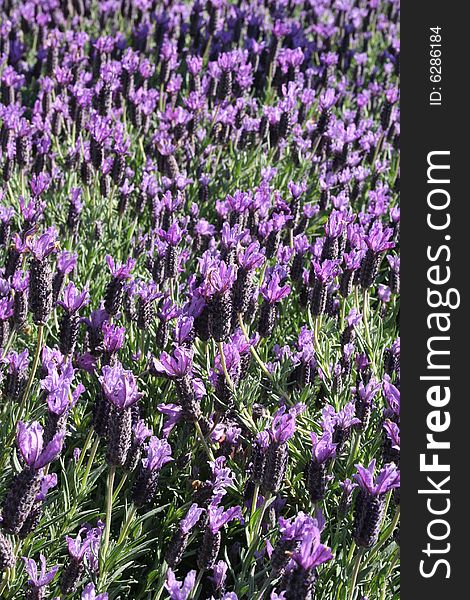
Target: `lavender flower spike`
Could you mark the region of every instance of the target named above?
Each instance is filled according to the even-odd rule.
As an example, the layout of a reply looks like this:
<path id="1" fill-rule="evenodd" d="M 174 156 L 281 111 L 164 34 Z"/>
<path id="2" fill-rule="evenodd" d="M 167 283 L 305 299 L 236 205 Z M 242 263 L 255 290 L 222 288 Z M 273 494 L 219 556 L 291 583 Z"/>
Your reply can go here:
<path id="1" fill-rule="evenodd" d="M 360 465 L 356 465 L 358 472 L 354 477 L 359 486 L 359 492 L 356 499 L 354 525 L 353 536 L 357 545 L 362 547 L 369 548 L 375 544 L 379 536 L 385 505 L 385 495 L 389 490 L 400 487 L 400 474 L 394 462 L 385 466 L 374 480 L 374 473 L 376 461 L 373 459 L 367 468 Z"/>
<path id="2" fill-rule="evenodd" d="M 189 539 L 189 533 L 194 527 L 196 525 L 205 509 L 201 508 L 195 503 L 193 503 L 184 518 L 180 521 L 179 526 L 171 540 L 165 555 L 165 559 L 168 565 L 173 568 L 181 561 Z"/>
<path id="3" fill-rule="evenodd" d="M 160 439 L 152 435 L 147 446 L 147 452 L 146 457 L 142 459 L 140 469 L 132 490 L 132 498 L 135 505 L 139 508 L 151 503 L 156 492 L 160 470 L 165 464 L 173 460 L 171 455 L 172 450 L 168 442 Z"/>

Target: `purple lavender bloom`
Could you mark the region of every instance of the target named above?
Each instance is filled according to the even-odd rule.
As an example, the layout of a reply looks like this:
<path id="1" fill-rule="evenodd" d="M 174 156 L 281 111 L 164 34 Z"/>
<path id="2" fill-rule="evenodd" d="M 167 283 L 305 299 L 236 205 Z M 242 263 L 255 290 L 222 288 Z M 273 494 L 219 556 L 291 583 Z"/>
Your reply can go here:
<path id="1" fill-rule="evenodd" d="M 347 322 L 349 327 L 354 327 L 358 325 L 362 319 L 362 315 L 354 308 L 352 308 L 349 313 L 347 317 Z"/>
<path id="2" fill-rule="evenodd" d="M 110 354 L 114 354 L 123 347 L 125 335 L 125 327 L 120 327 L 107 321 L 105 321 L 102 326 L 103 338 L 103 347 L 105 351 Z"/>
<path id="3" fill-rule="evenodd" d="M 57 302 L 60 306 L 70 314 L 76 313 L 84 306 L 89 303 L 90 299 L 88 289 L 85 289 L 81 292 L 76 288 L 72 281 L 65 287 L 62 299 Z"/>
<path id="4" fill-rule="evenodd" d="M 97 595 L 94 584 L 91 582 L 84 587 L 81 597 L 81 600 L 108 600 L 108 596 L 107 592 L 98 594 Z"/>
<path id="5" fill-rule="evenodd" d="M 188 600 L 195 583 L 196 577 L 196 571 L 194 570 L 190 571 L 186 576 L 183 582 L 178 582 L 172 569 L 168 568 L 166 581 L 165 583 L 165 587 L 169 594 L 171 600 Z"/>
<path id="6" fill-rule="evenodd" d="M 376 464 L 376 460 L 372 459 L 367 468 L 360 465 L 355 465 L 357 469 L 358 473 L 354 475 L 354 479 L 362 489 L 372 496 L 378 496 L 384 494 L 390 490 L 400 486 L 400 473 L 395 464 L 391 463 L 384 466 L 376 477 L 374 479 L 374 473 Z"/>
<path id="7" fill-rule="evenodd" d="M 140 446 L 144 443 L 146 439 L 153 435 L 152 429 L 148 427 L 143 419 L 141 419 L 133 426 L 134 439 L 135 443 Z"/>
<path id="8" fill-rule="evenodd" d="M 377 294 L 380 301 L 385 304 L 389 302 L 391 298 L 392 291 L 389 287 L 382 284 L 379 284 Z"/>
<path id="9" fill-rule="evenodd" d="M 290 286 L 286 285 L 282 286 L 280 285 L 281 279 L 279 272 L 275 272 L 271 277 L 268 283 L 260 288 L 260 292 L 266 302 L 270 304 L 274 304 L 278 302 L 288 295 L 291 290 Z"/>
<path id="10" fill-rule="evenodd" d="M 385 416 L 395 421 L 399 420 L 400 412 L 400 391 L 397 387 L 392 384 L 388 375 L 385 375 L 383 382 L 383 393 L 388 407 L 385 412 Z"/>
<path id="11" fill-rule="evenodd" d="M 317 279 L 324 284 L 328 282 L 332 281 L 337 274 L 339 269 L 338 266 L 339 261 L 326 259 L 322 263 L 316 262 L 313 263 L 313 268 Z"/>
<path id="12" fill-rule="evenodd" d="M 36 498 L 39 501 L 43 501 L 46 497 L 49 490 L 57 486 L 58 479 L 57 478 L 57 474 L 53 473 L 54 474 L 49 474 L 42 477 L 40 486 L 40 490 Z"/>
<path id="13" fill-rule="evenodd" d="M 330 548 L 320 543 L 320 532 L 317 528 L 309 527 L 301 543 L 299 550 L 292 557 L 295 562 L 304 570 L 309 571 L 330 560 L 334 557 L 333 556 Z"/>
<path id="14" fill-rule="evenodd" d="M 142 466 L 148 471 L 159 471 L 164 464 L 173 460 L 171 456 L 172 449 L 166 440 L 162 440 L 153 435 L 149 441 L 146 450 L 147 450 L 147 454 L 146 458 L 142 459 Z"/>
<path id="15" fill-rule="evenodd" d="M 228 568 L 228 564 L 223 560 L 219 560 L 214 566 L 212 570 L 213 570 L 213 575 L 210 579 L 213 585 L 215 590 L 222 590 L 224 589 L 227 572 Z"/>
<path id="16" fill-rule="evenodd" d="M 34 559 L 23 557 L 26 571 L 29 577 L 28 583 L 33 589 L 38 590 L 50 584 L 59 569 L 59 566 L 52 567 L 48 572 L 46 569 L 46 560 L 43 554 L 40 554 L 41 569 L 38 573 L 38 565 Z"/>
<path id="17" fill-rule="evenodd" d="M 174 334 L 174 338 L 177 345 L 181 346 L 191 342 L 193 338 L 194 320 L 194 316 L 180 316 L 177 321 L 175 327 Z"/>
<path id="18" fill-rule="evenodd" d="M 391 444 L 391 448 L 395 450 L 400 451 L 400 431 L 399 426 L 395 423 L 387 419 L 385 421 L 383 426 L 385 430 L 387 436 Z"/>
<path id="19" fill-rule="evenodd" d="M 178 405 L 174 404 L 157 404 L 157 410 L 163 414 L 168 417 L 165 422 L 163 427 L 162 432 L 166 439 L 175 425 L 181 420 L 183 411 L 182 407 Z"/>
<path id="20" fill-rule="evenodd" d="M 172 356 L 165 352 L 161 353 L 159 361 L 155 357 L 152 361 L 152 367 L 157 374 L 166 376 L 173 379 L 179 379 L 190 373 L 192 369 L 192 362 L 193 354 L 191 350 L 183 347 L 180 347 L 175 349 Z"/>
<path id="21" fill-rule="evenodd" d="M 214 294 L 220 295 L 232 288 L 236 278 L 236 270 L 233 266 L 229 266 L 222 260 L 207 271 L 205 279 L 205 292 L 208 297 Z"/>
<path id="22" fill-rule="evenodd" d="M 123 410 L 128 408 L 142 397 L 142 393 L 138 391 L 136 379 L 132 372 L 124 369 L 121 363 L 117 362 L 114 366 L 105 365 L 102 370 L 102 374 L 99 380 L 106 397 L 111 403 L 119 409 Z"/>
<path id="23" fill-rule="evenodd" d="M 136 261 L 132 258 L 128 258 L 125 263 L 121 264 L 115 262 L 113 258 L 109 254 L 106 257 L 106 262 L 113 278 L 118 280 L 123 281 L 129 278 L 131 272 L 135 265 Z"/>
<path id="24" fill-rule="evenodd" d="M 193 503 L 187 513 L 185 517 L 180 521 L 179 528 L 185 535 L 196 525 L 205 509 L 200 507 L 195 503 Z"/>
<path id="25" fill-rule="evenodd" d="M 19 374 L 27 371 L 30 362 L 28 349 L 26 348 L 20 353 L 13 351 L 11 351 L 0 361 L 8 365 L 7 368 L 8 373 L 13 374 Z"/>
<path id="26" fill-rule="evenodd" d="M 393 230 L 390 228 L 384 228 L 381 222 L 376 221 L 372 227 L 370 232 L 364 239 L 367 246 L 371 251 L 377 254 L 385 251 L 394 247 L 395 243 L 389 239 L 393 236 Z"/>
<path id="27" fill-rule="evenodd" d="M 343 429 L 348 429 L 353 425 L 359 423 L 359 419 L 355 418 L 355 407 L 353 403 L 349 402 L 337 413 L 331 405 L 327 405 L 322 411 L 323 423 L 322 422 L 323 428 L 327 431 L 333 432 L 337 426 Z"/>
<path id="28" fill-rule="evenodd" d="M 269 433 L 273 441 L 282 444 L 286 443 L 295 433 L 296 425 L 296 420 L 295 415 L 290 412 L 286 414 L 281 409 L 275 416 Z"/>
<path id="29" fill-rule="evenodd" d="M 47 190 L 51 182 L 51 178 L 49 174 L 45 172 L 42 172 L 38 174 L 33 174 L 30 181 L 30 186 L 32 195 L 37 198 L 38 197 Z"/>
<path id="30" fill-rule="evenodd" d="M 91 542 L 91 539 L 87 536 L 83 539 L 84 528 L 81 528 L 75 539 L 69 536 L 66 536 L 67 547 L 69 556 L 77 562 L 81 562 L 84 558 L 87 552 Z"/>
<path id="31" fill-rule="evenodd" d="M 19 421 L 17 428 L 17 437 L 16 435 L 17 446 L 27 466 L 35 470 L 40 470 L 55 459 L 61 453 L 65 434 L 65 432 L 61 432 L 55 435 L 51 442 L 44 448 L 43 445 L 43 427 L 37 422 L 33 422 L 29 425 Z"/>
<path id="32" fill-rule="evenodd" d="M 177 246 L 181 241 L 185 233 L 184 229 L 180 228 L 179 224 L 175 220 L 170 226 L 167 231 L 161 230 L 158 233 L 162 240 L 163 240 L 173 247 Z"/>
<path id="33" fill-rule="evenodd" d="M 225 511 L 223 507 L 218 507 L 211 504 L 208 509 L 208 526 L 212 534 L 215 534 L 220 531 L 221 528 L 234 519 L 240 519 L 242 515 L 241 507 L 239 506 L 231 507 Z"/>
<path id="34" fill-rule="evenodd" d="M 237 258 L 239 266 L 247 271 L 251 271 L 262 266 L 266 260 L 264 254 L 260 249 L 260 244 L 256 241 L 251 243 L 247 248 L 242 251 L 238 252 Z"/>
<path id="35" fill-rule="evenodd" d="M 14 313 L 14 301 L 6 297 L 2 297 L 4 298 L 0 298 L 0 321 L 6 321 L 10 319 Z"/>
<path id="36" fill-rule="evenodd" d="M 26 246 L 37 261 L 41 262 L 49 255 L 57 250 L 57 231 L 53 228 L 51 228 L 37 238 L 28 238 L 26 242 Z"/>
<path id="37" fill-rule="evenodd" d="M 67 251 L 63 251 L 58 255 L 57 260 L 56 267 L 57 265 L 57 270 L 65 276 L 71 272 L 75 267 L 77 263 L 77 255 Z"/>
<path id="38" fill-rule="evenodd" d="M 312 442 L 312 459 L 318 464 L 324 463 L 336 457 L 336 452 L 337 444 L 333 443 L 332 438 L 332 433 L 329 431 L 325 431 L 319 439 L 315 433 L 311 432 L 310 435 Z"/>

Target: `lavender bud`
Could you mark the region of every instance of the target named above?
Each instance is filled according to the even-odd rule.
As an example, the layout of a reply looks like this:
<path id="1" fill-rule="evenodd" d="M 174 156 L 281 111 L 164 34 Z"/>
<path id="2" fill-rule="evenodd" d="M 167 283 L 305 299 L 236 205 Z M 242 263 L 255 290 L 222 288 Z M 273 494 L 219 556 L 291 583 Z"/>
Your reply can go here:
<path id="1" fill-rule="evenodd" d="M 132 428 L 132 417 L 130 408 L 119 409 L 112 404 L 109 416 L 108 425 L 108 445 L 106 457 L 108 464 L 118 466 L 124 466 L 131 446 Z"/>
<path id="2" fill-rule="evenodd" d="M 132 499 L 136 507 L 140 508 L 151 503 L 155 495 L 158 484 L 159 474 L 159 470 L 151 471 L 146 469 L 141 465 L 137 478 L 132 489 Z"/>
<path id="3" fill-rule="evenodd" d="M 311 308 L 313 316 L 318 316 L 324 313 L 325 311 L 327 300 L 327 288 L 322 281 L 317 279 L 313 287 L 311 299 Z"/>
<path id="4" fill-rule="evenodd" d="M 221 535 L 220 530 L 213 533 L 208 527 L 204 533 L 202 544 L 199 550 L 197 560 L 197 564 L 200 569 L 207 570 L 212 569 L 216 562 L 220 550 L 221 542 Z"/>
<path id="5" fill-rule="evenodd" d="M 286 584 L 285 597 L 286 600 L 312 600 L 316 579 L 316 569 L 306 570 L 299 566 L 298 566 L 289 573 Z"/>
<path id="6" fill-rule="evenodd" d="M 267 451 L 265 468 L 261 485 L 262 493 L 270 492 L 274 494 L 278 492 L 284 479 L 288 461 L 288 446 L 284 443 L 272 442 L 269 446 Z"/>
<path id="7" fill-rule="evenodd" d="M 42 260 L 32 259 L 31 266 L 29 284 L 29 306 L 33 316 L 34 322 L 38 324 L 45 324 L 52 309 L 52 301 L 53 297 L 52 284 L 52 273 L 50 265 L 47 260 Z"/>
<path id="8" fill-rule="evenodd" d="M 258 326 L 258 332 L 261 337 L 266 338 L 270 337 L 273 333 L 276 322 L 276 312 L 277 310 L 276 305 L 268 302 L 264 302 L 261 306 L 259 319 Z"/>
<path id="9" fill-rule="evenodd" d="M 0 571 L 13 567 L 16 561 L 12 545 L 9 539 L 5 537 L 1 532 L 0 534 Z"/>
<path id="10" fill-rule="evenodd" d="M 215 341 L 220 342 L 226 340 L 230 334 L 231 327 L 232 307 L 232 301 L 230 292 L 224 292 L 226 293 L 216 295 L 212 297 L 209 306 L 209 327 L 211 334 Z"/>
<path id="11" fill-rule="evenodd" d="M 109 418 L 111 407 L 109 402 L 101 390 L 97 394 L 93 408 L 93 425 L 94 429 L 98 435 L 103 438 L 107 437 Z"/>
<path id="12" fill-rule="evenodd" d="M 315 460 L 311 460 L 306 469 L 306 484 L 312 503 L 318 502 L 324 498 L 326 490 L 327 475 L 326 474 L 326 463 L 319 463 Z"/>
<path id="13" fill-rule="evenodd" d="M 179 527 L 174 534 L 170 542 L 167 550 L 165 556 L 165 560 L 169 566 L 173 569 L 181 560 L 189 540 L 189 532 L 183 532 Z"/>
<path id="14" fill-rule="evenodd" d="M 373 285 L 378 273 L 379 262 L 381 256 L 374 252 L 370 249 L 368 249 L 364 258 L 362 261 L 360 270 L 359 274 L 359 278 L 360 284 L 363 289 L 366 289 Z"/>
<path id="15" fill-rule="evenodd" d="M 36 501 L 36 497 L 39 492 L 41 476 L 40 472 L 33 469 L 26 468 L 15 476 L 12 482 L 8 493 L 4 501 L 2 512 L 3 519 L 2 524 L 2 528 L 7 532 L 13 534 L 19 533 Z"/>
<path id="16" fill-rule="evenodd" d="M 71 558 L 69 563 L 63 572 L 60 582 L 60 590 L 63 595 L 67 595 L 72 593 L 77 589 L 78 585 L 84 571 L 84 565 L 82 561 Z"/>
<path id="17" fill-rule="evenodd" d="M 68 356 L 73 354 L 77 341 L 78 337 L 79 325 L 80 323 L 78 314 L 74 313 L 66 313 L 62 318 L 60 323 L 59 338 L 59 348 L 62 354 Z"/>
<path id="18" fill-rule="evenodd" d="M 356 501 L 353 537 L 357 545 L 365 548 L 369 548 L 377 542 L 380 531 L 385 505 L 385 494 L 373 495 L 362 489 L 360 489 Z"/>

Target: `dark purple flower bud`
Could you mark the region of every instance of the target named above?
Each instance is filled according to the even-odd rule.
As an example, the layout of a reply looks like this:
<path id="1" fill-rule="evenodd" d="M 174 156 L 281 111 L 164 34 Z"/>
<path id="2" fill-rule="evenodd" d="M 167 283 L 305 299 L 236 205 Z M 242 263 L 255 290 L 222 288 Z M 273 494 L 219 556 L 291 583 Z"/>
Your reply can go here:
<path id="1" fill-rule="evenodd" d="M 109 464 L 119 466 L 124 466 L 131 446 L 132 432 L 132 415 L 130 407 L 138 401 L 142 395 L 138 390 L 135 377 L 132 372 L 124 369 L 118 361 L 114 366 L 103 366 L 102 375 L 99 379 L 106 399 L 110 404 L 111 410 L 108 419 L 108 425 L 107 429 L 108 439 L 107 459 Z"/>
<path id="2" fill-rule="evenodd" d="M 29 363 L 29 353 L 27 348 L 20 353 L 16 353 L 15 351 L 11 351 L 2 361 L 7 365 L 5 381 L 3 391 L 5 397 L 14 402 L 20 397 L 25 383 L 27 379 L 27 374 Z"/>
<path id="3" fill-rule="evenodd" d="M 10 328 L 9 321 L 14 314 L 14 301 L 5 296 L 0 299 L 0 348 L 3 348 L 7 341 L 8 336 Z"/>
<path id="4" fill-rule="evenodd" d="M 29 283 L 29 305 L 35 322 L 39 324 L 45 324 L 51 311 L 53 298 L 52 279 L 52 273 L 50 265 L 47 258 L 51 253 L 56 251 L 57 245 L 57 234 L 52 227 L 38 238 L 28 240 L 27 245 L 32 255 Z"/>
<path id="5" fill-rule="evenodd" d="M 105 303 L 104 308 L 109 315 L 113 316 L 119 312 L 121 305 L 123 296 L 124 284 L 125 280 L 129 278 L 131 270 L 134 268 L 136 260 L 128 258 L 126 262 L 122 264 L 115 263 L 113 258 L 109 255 L 106 255 L 106 262 L 111 272 L 112 278 L 109 282 L 105 292 Z"/>
<path id="6" fill-rule="evenodd" d="M 67 218 L 67 226 L 71 234 L 74 235 L 77 233 L 80 219 L 80 215 L 83 208 L 83 204 L 81 200 L 82 191 L 81 188 L 72 188 L 71 193 L 69 204 L 69 208 Z"/>
<path id="7" fill-rule="evenodd" d="M 252 482 L 260 484 L 262 480 L 265 469 L 267 452 L 270 442 L 270 436 L 268 431 L 262 431 L 256 435 L 252 448 L 250 471 L 250 479 Z"/>
<path id="8" fill-rule="evenodd" d="M 10 568 L 14 566 L 16 562 L 16 556 L 15 558 L 13 547 L 10 540 L 1 533 L 0 534 L 0 572 Z"/>
<path id="9" fill-rule="evenodd" d="M 18 270 L 14 273 L 12 280 L 12 287 L 15 293 L 13 298 L 14 306 L 13 323 L 15 327 L 19 328 L 23 326 L 26 320 L 27 316 L 28 293 L 29 285 L 29 273 Z"/>

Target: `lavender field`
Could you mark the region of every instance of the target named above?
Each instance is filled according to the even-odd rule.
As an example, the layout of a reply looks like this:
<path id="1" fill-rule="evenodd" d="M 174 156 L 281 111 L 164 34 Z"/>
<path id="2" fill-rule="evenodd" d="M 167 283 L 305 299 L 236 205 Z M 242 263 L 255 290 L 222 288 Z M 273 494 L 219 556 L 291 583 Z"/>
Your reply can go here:
<path id="1" fill-rule="evenodd" d="M 159 600 L 390 600 L 399 598 L 400 431 L 399 244 L 399 72 L 400 68 L 399 3 L 395 0 L 187 0 L 0 0 L 0 599 Z"/>

